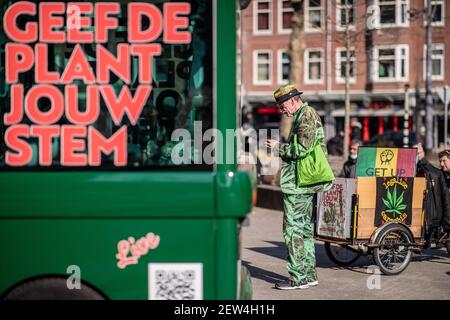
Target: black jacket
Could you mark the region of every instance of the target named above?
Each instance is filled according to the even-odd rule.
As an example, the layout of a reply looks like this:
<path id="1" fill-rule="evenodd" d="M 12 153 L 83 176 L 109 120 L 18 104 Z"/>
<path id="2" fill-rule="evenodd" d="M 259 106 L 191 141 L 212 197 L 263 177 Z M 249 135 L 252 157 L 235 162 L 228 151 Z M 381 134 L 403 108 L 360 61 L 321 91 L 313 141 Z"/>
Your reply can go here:
<path id="1" fill-rule="evenodd" d="M 424 207 L 425 211 L 425 218 L 428 228 L 436 227 L 440 225 L 444 225 L 444 228 L 450 227 L 450 204 L 450 196 L 443 173 L 432 165 L 424 158 L 417 163 L 417 176 L 424 176 L 426 179 L 427 190 L 425 198 L 425 203 Z"/>
<path id="2" fill-rule="evenodd" d="M 447 189 L 447 194 L 449 197 L 449 207 L 450 205 L 450 173 L 444 172 L 443 171 L 443 175 L 446 183 Z M 447 215 L 443 217 L 443 223 L 444 229 L 445 229 L 450 232 L 450 215 Z"/>
<path id="3" fill-rule="evenodd" d="M 450 173 L 444 172 L 443 172 L 447 187 L 449 192 L 450 192 Z"/>
<path id="4" fill-rule="evenodd" d="M 339 176 L 339 177 L 350 178 L 355 178 L 356 176 L 356 165 L 357 159 L 352 159 L 350 158 L 344 163 L 343 168 Z"/>

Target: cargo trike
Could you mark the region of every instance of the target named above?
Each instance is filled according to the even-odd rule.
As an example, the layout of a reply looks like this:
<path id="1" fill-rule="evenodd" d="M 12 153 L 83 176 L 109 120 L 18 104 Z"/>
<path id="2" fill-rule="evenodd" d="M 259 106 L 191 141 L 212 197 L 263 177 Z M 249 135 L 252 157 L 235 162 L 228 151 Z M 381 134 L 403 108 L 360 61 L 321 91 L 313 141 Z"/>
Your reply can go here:
<path id="1" fill-rule="evenodd" d="M 356 179 L 342 178 L 337 178 L 330 190 L 317 195 L 316 207 L 314 220 L 315 226 L 315 239 L 325 243 L 325 250 L 328 257 L 336 264 L 342 266 L 348 266 L 355 262 L 361 255 L 372 256 L 374 261 L 383 273 L 387 275 L 396 275 L 405 270 L 410 263 L 413 253 L 422 253 L 424 249 L 431 247 L 440 248 L 446 246 L 450 255 L 449 235 L 439 228 L 432 230 L 427 228 L 424 209 L 424 201 L 427 194 L 425 177 L 415 177 L 416 149 L 412 148 L 383 148 L 361 147 L 359 152 L 357 168 L 357 175 Z"/>

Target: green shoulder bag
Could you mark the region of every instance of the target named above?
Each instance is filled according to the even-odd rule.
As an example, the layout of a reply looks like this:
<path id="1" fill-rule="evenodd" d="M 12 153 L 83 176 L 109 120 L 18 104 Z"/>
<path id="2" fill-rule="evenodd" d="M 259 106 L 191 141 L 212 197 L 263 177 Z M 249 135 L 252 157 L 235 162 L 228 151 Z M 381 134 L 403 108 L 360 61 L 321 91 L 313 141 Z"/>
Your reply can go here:
<path id="1" fill-rule="evenodd" d="M 301 158 L 296 161 L 296 175 L 297 187 L 303 187 L 323 183 L 334 181 L 335 177 L 329 164 L 324 152 L 322 148 L 319 140 L 316 140 L 312 149 L 305 157 Z M 297 145 L 297 133 L 294 136 L 294 144 Z"/>

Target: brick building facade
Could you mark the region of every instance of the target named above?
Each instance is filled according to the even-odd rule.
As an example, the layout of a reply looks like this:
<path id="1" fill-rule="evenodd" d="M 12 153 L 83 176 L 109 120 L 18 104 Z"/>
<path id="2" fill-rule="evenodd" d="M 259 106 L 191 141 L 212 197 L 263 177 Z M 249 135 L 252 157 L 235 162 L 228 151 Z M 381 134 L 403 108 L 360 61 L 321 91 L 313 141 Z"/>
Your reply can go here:
<path id="1" fill-rule="evenodd" d="M 405 100 L 405 85 L 409 86 L 408 92 L 411 116 L 409 128 L 415 131 L 414 113 L 424 115 L 425 97 L 425 8 L 426 0 L 304 0 L 304 38 L 303 71 L 300 88 L 304 93 L 304 99 L 314 106 L 323 118 L 328 139 L 338 130 L 343 130 L 345 75 L 346 50 L 344 46 L 345 16 L 348 11 L 349 22 L 351 74 L 350 83 L 351 116 L 359 120 L 363 128 L 363 139 L 367 140 L 386 131 L 402 131 Z M 280 85 L 289 80 L 289 55 L 288 51 L 291 29 L 292 6 L 289 0 L 254 0 L 240 14 L 240 73 L 244 105 L 257 113 L 259 108 L 273 106 L 272 92 Z M 444 140 L 443 117 L 443 105 L 433 89 L 450 84 L 450 4 L 445 0 L 433 0 L 432 5 L 433 12 L 432 37 L 432 75 L 435 147 Z M 417 93 L 421 97 L 416 101 Z"/>

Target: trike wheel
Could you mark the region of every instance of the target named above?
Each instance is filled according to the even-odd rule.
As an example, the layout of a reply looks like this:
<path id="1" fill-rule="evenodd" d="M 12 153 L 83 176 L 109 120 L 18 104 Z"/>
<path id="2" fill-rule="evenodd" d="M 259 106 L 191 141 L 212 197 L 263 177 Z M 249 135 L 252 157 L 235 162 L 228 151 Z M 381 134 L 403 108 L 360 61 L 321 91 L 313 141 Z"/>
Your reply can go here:
<path id="1" fill-rule="evenodd" d="M 404 271 L 411 261 L 412 253 L 409 246 L 406 244 L 412 244 L 414 241 L 409 231 L 405 226 L 398 224 L 393 224 L 388 226 L 383 230 L 380 233 L 375 240 L 375 243 L 380 246 L 377 246 L 374 251 L 373 256 L 376 263 L 382 272 L 387 275 L 396 275 Z"/>
<path id="2" fill-rule="evenodd" d="M 348 266 L 355 262 L 360 256 L 361 254 L 357 252 L 351 250 L 342 245 L 332 244 L 334 243 L 325 242 L 325 250 L 327 255 L 331 261 L 340 266 Z"/>

